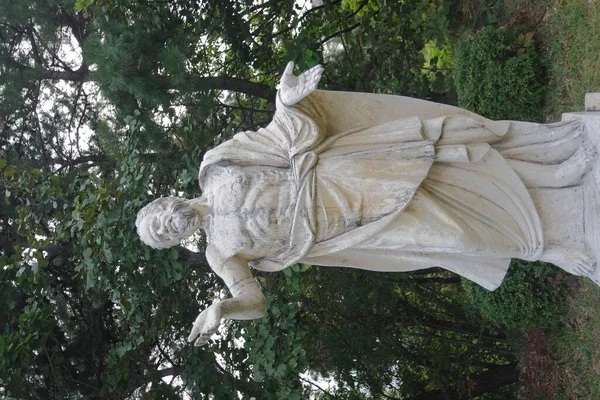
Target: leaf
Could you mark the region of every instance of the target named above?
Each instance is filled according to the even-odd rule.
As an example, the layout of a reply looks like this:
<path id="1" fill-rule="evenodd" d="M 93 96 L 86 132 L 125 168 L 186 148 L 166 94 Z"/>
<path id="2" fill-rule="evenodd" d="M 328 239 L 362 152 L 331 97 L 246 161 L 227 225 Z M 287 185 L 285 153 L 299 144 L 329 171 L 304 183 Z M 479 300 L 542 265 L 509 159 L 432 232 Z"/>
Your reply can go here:
<path id="1" fill-rule="evenodd" d="M 529 47 L 532 43 L 533 36 L 533 32 L 529 32 L 524 36 L 523 43 L 524 47 Z"/>
<path id="2" fill-rule="evenodd" d="M 254 377 L 253 377 L 255 382 L 262 382 L 264 379 L 264 375 L 261 371 L 257 371 L 254 373 Z"/>
<path id="3" fill-rule="evenodd" d="M 94 276 L 92 273 L 88 272 L 86 276 L 86 289 L 89 289 L 94 287 L 95 285 L 95 281 Z"/>
<path id="4" fill-rule="evenodd" d="M 16 174 L 16 167 L 12 165 L 9 165 L 5 170 L 5 172 L 4 172 L 7 177 L 14 177 Z"/>
<path id="5" fill-rule="evenodd" d="M 6 167 L 7 163 L 7 160 L 3 159 L 0 159 L 0 169 L 4 169 L 2 168 Z"/>
<path id="6" fill-rule="evenodd" d="M 113 256 L 111 250 L 107 248 L 104 248 L 104 252 L 105 256 L 107 262 L 112 262 L 113 260 Z"/>
<path id="7" fill-rule="evenodd" d="M 128 313 L 132 310 L 132 304 L 129 300 L 125 299 L 124 298 L 121 302 L 121 304 L 125 312 Z"/>
<path id="8" fill-rule="evenodd" d="M 93 4 L 94 4 L 95 0 L 76 0 L 74 5 L 75 11 L 80 12 L 84 11 L 85 10 Z"/>

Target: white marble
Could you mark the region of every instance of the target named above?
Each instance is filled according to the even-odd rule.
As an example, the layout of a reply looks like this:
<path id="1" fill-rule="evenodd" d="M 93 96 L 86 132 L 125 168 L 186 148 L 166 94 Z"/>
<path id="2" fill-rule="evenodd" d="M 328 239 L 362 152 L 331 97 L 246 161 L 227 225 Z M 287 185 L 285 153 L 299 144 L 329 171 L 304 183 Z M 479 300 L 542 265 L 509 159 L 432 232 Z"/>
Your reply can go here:
<path id="1" fill-rule="evenodd" d="M 265 314 L 265 299 L 258 284 L 252 277 L 251 268 L 277 272 L 296 262 L 394 272 L 441 266 L 492 290 L 501 284 L 512 258 L 549 261 L 571 273 L 589 276 L 597 282 L 597 145 L 599 121 L 586 114 L 567 114 L 561 123 L 545 125 L 512 121 L 492 121 L 459 108 L 399 96 L 323 91 L 316 90 L 323 68 L 318 66 L 297 77 L 293 75 L 293 64 L 288 64 L 282 78 L 273 122 L 257 132 L 242 132 L 207 153 L 200 167 L 199 181 L 204 195 L 192 200 L 161 198 L 142 209 L 135 224 L 143 241 L 157 249 L 172 246 L 198 229 L 204 229 L 208 238 L 207 261 L 228 286 L 233 298 L 219 301 L 200 314 L 188 339 L 201 346 L 216 331 L 222 319 L 254 319 Z"/>
<path id="2" fill-rule="evenodd" d="M 567 225 L 569 228 L 565 233 L 573 232 L 575 230 L 570 226 L 576 226 L 577 230 L 577 234 L 569 235 L 564 236 L 574 237 L 581 242 L 581 246 L 587 249 L 592 253 L 596 261 L 600 256 L 600 201 L 599 197 L 600 181 L 600 162 L 594 162 L 591 166 L 591 170 L 586 175 L 581 183 L 576 189 L 580 192 L 577 201 L 575 208 L 567 201 L 562 201 L 563 211 L 572 213 L 571 224 Z M 581 121 L 584 123 L 587 137 L 596 150 L 600 149 L 600 111 L 592 111 L 588 112 L 576 112 L 563 114 L 562 121 Z M 594 272 L 588 275 L 595 283 L 600 284 L 600 269 L 596 268 Z M 589 99 L 593 99 L 600 100 L 600 93 L 591 93 L 586 96 L 586 108 L 590 103 Z"/>
<path id="3" fill-rule="evenodd" d="M 600 111 L 600 93 L 587 93 L 585 97 L 585 111 L 587 112 L 596 111 Z"/>

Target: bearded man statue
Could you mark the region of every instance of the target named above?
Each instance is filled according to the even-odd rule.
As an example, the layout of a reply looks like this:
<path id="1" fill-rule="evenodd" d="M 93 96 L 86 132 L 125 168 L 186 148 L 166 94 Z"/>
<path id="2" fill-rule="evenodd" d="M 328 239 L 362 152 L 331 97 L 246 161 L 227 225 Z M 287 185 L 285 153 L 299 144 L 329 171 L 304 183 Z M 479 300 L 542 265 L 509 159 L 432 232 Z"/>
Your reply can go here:
<path id="1" fill-rule="evenodd" d="M 234 297 L 216 302 L 198 316 L 188 340 L 203 345 L 216 331 L 222 318 L 251 319 L 265 315 L 265 298 L 250 269 L 278 271 L 299 262 L 323 266 L 336 266 L 394 272 L 418 270 L 438 266 L 459 274 L 493 291 L 501 284 L 512 258 L 548 261 L 571 273 L 595 277 L 596 249 L 583 223 L 595 198 L 584 193 L 595 190 L 595 182 L 585 180 L 597 162 L 597 150 L 581 119 L 548 125 L 509 121 L 492 121 L 456 107 L 397 96 L 324 91 L 315 90 L 323 70 L 320 65 L 294 77 L 292 62 L 285 69 L 278 92 L 274 120 L 258 132 L 242 132 L 205 154 L 198 178 L 203 195 L 197 199 L 160 198 L 140 211 L 135 225 L 144 243 L 156 248 L 170 247 L 202 228 L 208 240 L 206 255 L 211 268 L 223 279 Z"/>

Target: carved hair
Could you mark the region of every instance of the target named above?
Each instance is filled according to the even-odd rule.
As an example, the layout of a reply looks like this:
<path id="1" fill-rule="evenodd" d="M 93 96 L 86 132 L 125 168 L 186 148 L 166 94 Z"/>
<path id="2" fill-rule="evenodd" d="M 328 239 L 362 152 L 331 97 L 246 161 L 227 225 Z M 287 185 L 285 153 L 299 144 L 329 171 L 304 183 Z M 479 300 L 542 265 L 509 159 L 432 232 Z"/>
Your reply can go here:
<path id="1" fill-rule="evenodd" d="M 138 212 L 135 224 L 139 235 L 143 242 L 154 248 L 168 248 L 179 244 L 180 240 L 192 235 L 200 226 L 201 218 L 196 210 L 190 207 L 188 200 L 170 196 L 160 198 L 148 204 Z"/>

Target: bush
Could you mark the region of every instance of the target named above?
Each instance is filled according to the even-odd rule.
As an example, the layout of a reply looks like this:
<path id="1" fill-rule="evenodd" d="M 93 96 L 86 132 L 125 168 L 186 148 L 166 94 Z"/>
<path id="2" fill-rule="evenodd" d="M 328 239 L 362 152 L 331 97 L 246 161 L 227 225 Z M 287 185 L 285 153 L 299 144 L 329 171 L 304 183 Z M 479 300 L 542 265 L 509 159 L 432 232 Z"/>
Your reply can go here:
<path id="1" fill-rule="evenodd" d="M 486 27 L 472 37 L 466 36 L 459 41 L 455 54 L 455 81 L 459 106 L 492 119 L 508 119 L 528 121 L 540 121 L 542 116 L 543 87 L 542 82 L 543 70 L 540 56 L 532 43 L 532 33 L 518 35 L 501 28 Z"/>
<path id="2" fill-rule="evenodd" d="M 567 306 L 566 295 L 576 278 L 572 277 L 565 278 L 555 267 L 539 262 L 527 262 L 519 260 L 513 260 L 511 267 L 502 285 L 496 291 L 491 292 L 469 281 L 464 280 L 463 284 L 468 302 L 472 304 L 488 322 L 511 329 L 521 329 L 526 332 L 535 327 L 546 328 L 551 328 L 560 323 L 560 315 L 564 315 Z"/>

